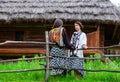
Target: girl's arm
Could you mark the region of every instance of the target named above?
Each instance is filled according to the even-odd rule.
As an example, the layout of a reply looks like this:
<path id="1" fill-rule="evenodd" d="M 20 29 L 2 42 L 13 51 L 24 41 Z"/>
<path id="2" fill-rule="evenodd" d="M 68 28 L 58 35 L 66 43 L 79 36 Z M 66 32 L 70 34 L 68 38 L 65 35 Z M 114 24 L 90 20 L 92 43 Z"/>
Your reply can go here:
<path id="1" fill-rule="evenodd" d="M 65 45 L 68 49 L 74 50 L 75 48 L 71 43 L 70 45 L 70 41 L 69 43 L 67 35 L 65 31 L 63 31 L 63 41 Z"/>
<path id="2" fill-rule="evenodd" d="M 86 49 L 87 47 L 88 49 L 87 44 L 87 37 L 85 33 L 83 33 L 82 38 L 82 48 Z"/>

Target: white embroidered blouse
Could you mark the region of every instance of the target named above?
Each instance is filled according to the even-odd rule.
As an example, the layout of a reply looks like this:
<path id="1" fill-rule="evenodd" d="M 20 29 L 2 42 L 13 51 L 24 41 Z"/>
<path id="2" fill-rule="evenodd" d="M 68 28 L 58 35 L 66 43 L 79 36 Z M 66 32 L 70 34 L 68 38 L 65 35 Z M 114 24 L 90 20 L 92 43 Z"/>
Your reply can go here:
<path id="1" fill-rule="evenodd" d="M 78 48 L 79 49 L 79 48 L 83 48 L 84 45 L 87 45 L 87 38 L 85 33 L 83 32 L 74 32 L 71 38 L 71 43 L 76 47 L 74 48 Z M 83 58 L 83 50 L 76 50 L 78 51 L 76 52 L 78 57 Z"/>

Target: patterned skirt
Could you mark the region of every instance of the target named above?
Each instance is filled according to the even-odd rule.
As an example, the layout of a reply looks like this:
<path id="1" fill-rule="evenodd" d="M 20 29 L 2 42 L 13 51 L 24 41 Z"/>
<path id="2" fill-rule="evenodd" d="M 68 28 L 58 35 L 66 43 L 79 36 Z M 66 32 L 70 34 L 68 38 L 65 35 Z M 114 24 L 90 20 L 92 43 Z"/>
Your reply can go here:
<path id="1" fill-rule="evenodd" d="M 52 59 L 50 59 L 50 67 L 56 68 L 58 69 L 52 69 L 50 72 L 51 76 L 52 75 L 62 74 L 64 70 L 60 69 L 57 68 L 64 68 L 65 66 L 65 62 L 66 58 L 55 57 L 53 56 L 66 56 L 65 51 L 64 49 L 56 48 L 58 47 L 53 47 L 50 52 L 50 55 L 54 57 Z"/>
<path id="2" fill-rule="evenodd" d="M 78 69 L 84 69 L 84 60 L 77 58 L 79 57 L 73 56 L 71 56 L 75 58 L 72 58 L 68 57 L 66 61 L 66 64 L 67 68 L 71 70 L 71 69 L 75 69 L 73 70 L 77 72 L 81 74 L 79 75 L 83 77 L 85 76 L 85 72 L 81 70 Z"/>
<path id="3" fill-rule="evenodd" d="M 53 75 L 62 74 L 64 70 L 62 69 L 58 69 L 58 68 L 62 68 L 71 69 L 69 70 L 74 69 L 75 69 L 75 71 L 79 72 L 82 77 L 86 76 L 85 75 L 84 71 L 78 70 L 76 69 L 84 69 L 84 61 L 80 59 L 77 57 L 72 58 L 68 57 L 67 56 L 64 49 L 56 48 L 58 47 L 53 47 L 50 52 L 50 55 L 53 56 L 50 60 L 50 67 L 53 67 L 54 69 L 50 70 L 50 74 Z M 55 57 L 56 56 L 62 56 L 67 58 Z M 55 69 L 56 67 L 57 69 Z"/>

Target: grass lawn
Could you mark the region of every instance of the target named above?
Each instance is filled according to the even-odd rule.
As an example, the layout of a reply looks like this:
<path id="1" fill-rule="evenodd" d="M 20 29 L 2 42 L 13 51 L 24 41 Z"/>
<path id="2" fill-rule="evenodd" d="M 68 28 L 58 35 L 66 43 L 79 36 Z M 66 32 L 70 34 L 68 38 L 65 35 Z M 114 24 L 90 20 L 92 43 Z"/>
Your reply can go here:
<path id="1" fill-rule="evenodd" d="M 120 73 L 116 73 L 104 72 L 86 72 L 86 76 L 85 78 L 81 78 L 81 77 L 78 79 L 75 78 L 73 70 L 71 75 L 64 76 L 60 75 L 53 76 L 49 76 L 49 82 L 119 82 L 120 80 Z M 44 79 L 44 71 L 31 71 L 29 72 L 13 73 L 0 73 L 0 82 L 45 82 Z M 0 66 L 0 71 L 11 70 L 16 70 L 29 69 L 40 68 L 44 68 L 44 66 L 39 65 L 39 60 L 34 60 L 30 61 L 22 61 L 10 63 L 1 63 Z M 101 69 L 112 70 L 119 70 L 120 66 L 120 62 L 118 61 L 113 61 L 112 63 L 108 64 L 103 63 L 99 60 L 92 61 L 88 60 L 90 61 L 85 61 L 85 69 L 90 69 L 94 70 L 93 69 L 97 70 Z M 44 62 L 46 61 L 42 60 L 41 59 L 42 63 L 46 63 Z"/>

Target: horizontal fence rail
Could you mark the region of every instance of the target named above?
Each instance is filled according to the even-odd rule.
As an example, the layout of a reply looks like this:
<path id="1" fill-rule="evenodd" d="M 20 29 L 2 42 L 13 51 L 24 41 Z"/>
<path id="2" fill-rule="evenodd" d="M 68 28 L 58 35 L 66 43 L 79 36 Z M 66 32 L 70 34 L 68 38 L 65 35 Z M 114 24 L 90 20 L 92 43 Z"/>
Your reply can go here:
<path id="1" fill-rule="evenodd" d="M 115 55 L 111 54 L 107 55 L 109 54 L 105 55 L 102 56 L 104 57 L 120 57 L 120 54 Z"/>
<path id="2" fill-rule="evenodd" d="M 43 44 L 56 45 L 54 43 L 48 42 L 50 43 L 42 42 L 30 41 L 6 41 L 1 43 L 0 44 L 0 45 L 9 44 Z"/>
<path id="3" fill-rule="evenodd" d="M 116 48 L 120 48 L 120 43 L 119 45 L 115 45 L 103 47 L 88 47 L 87 49 L 79 48 L 77 49 L 80 50 L 85 50 L 89 49 L 87 50 L 92 49 L 107 49 Z"/>
<path id="4" fill-rule="evenodd" d="M 35 58 L 31 58 L 19 59 L 13 59 L 5 60 L 1 60 L 0 63 L 11 62 L 23 61 L 36 60 L 43 59 L 44 58 L 48 58 L 57 57 L 71 59 L 78 58 L 79 59 L 92 60 L 96 60 L 101 59 L 101 57 L 120 57 L 120 54 L 116 55 L 104 55 L 100 57 L 93 58 L 86 57 L 80 58 L 76 57 L 72 57 L 60 56 L 44 56 Z"/>
<path id="5" fill-rule="evenodd" d="M 0 63 L 11 62 L 24 61 L 37 60 L 45 58 L 48 58 L 46 56 L 42 56 L 42 57 L 35 58 L 31 58 L 19 59 L 15 59 L 5 60 L 1 60 Z M 50 58 L 52 56 L 47 56 Z"/>
<path id="6" fill-rule="evenodd" d="M 90 72 L 111 72 L 116 73 L 120 73 L 120 70 L 108 70 L 104 69 L 98 70 L 84 69 L 69 69 L 58 67 L 54 67 L 54 69 L 58 69 L 71 70 L 78 70 Z"/>
<path id="7" fill-rule="evenodd" d="M 107 72 L 120 73 L 120 70 L 112 70 L 102 69 L 98 70 L 86 69 L 78 69 L 70 68 L 72 69 L 67 68 L 55 67 L 51 68 L 40 68 L 30 69 L 16 70 L 10 70 L 0 71 L 0 73 L 14 73 L 23 72 L 36 71 L 45 70 L 49 70 L 55 68 L 53 69 L 58 69 L 71 70 L 78 70 L 90 72 Z"/>
<path id="8" fill-rule="evenodd" d="M 0 43 L 0 45 L 9 44 L 44 44 L 55 45 L 55 43 L 47 42 L 48 43 L 44 42 L 28 41 L 8 41 L 10 40 Z M 89 49 L 87 50 L 92 49 L 105 49 L 116 48 L 120 48 L 120 43 L 119 45 L 115 45 L 103 47 L 88 47 L 87 49 L 79 48 L 77 49 L 80 50 L 85 50 Z"/>
<path id="9" fill-rule="evenodd" d="M 14 73 L 23 72 L 36 71 L 45 70 L 47 70 L 45 69 L 50 70 L 50 67 L 49 69 L 45 68 L 38 68 L 34 69 L 29 69 L 17 70 L 12 70 L 0 71 L 0 73 Z"/>
<path id="10" fill-rule="evenodd" d="M 120 73 L 120 70 L 110 70 L 102 69 L 98 70 L 86 69 L 76 69 L 70 68 L 72 69 L 67 68 L 63 68 L 59 67 L 60 68 L 56 67 L 51 68 L 41 68 L 31 69 L 17 70 L 12 70 L 0 71 L 0 73 L 16 73 L 23 72 L 36 71 L 45 70 L 49 70 L 54 69 L 52 68 L 57 69 L 71 70 L 78 70 L 90 72 L 107 72 Z"/>

